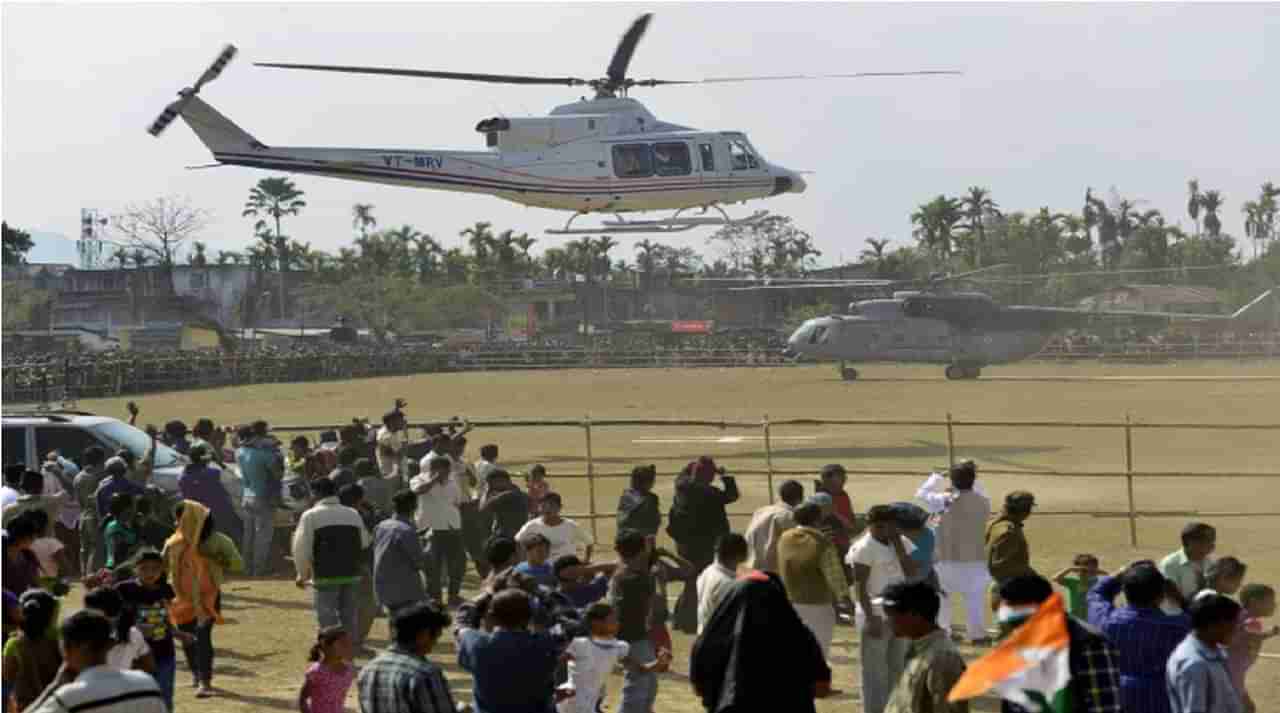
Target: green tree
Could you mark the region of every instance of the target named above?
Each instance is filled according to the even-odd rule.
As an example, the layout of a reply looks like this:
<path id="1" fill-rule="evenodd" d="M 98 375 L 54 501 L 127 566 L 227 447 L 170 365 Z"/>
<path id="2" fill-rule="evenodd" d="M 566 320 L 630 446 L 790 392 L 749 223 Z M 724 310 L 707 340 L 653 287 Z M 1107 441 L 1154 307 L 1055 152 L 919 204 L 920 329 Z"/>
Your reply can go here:
<path id="1" fill-rule="evenodd" d="M 286 276 L 289 262 L 287 240 L 281 230 L 281 219 L 285 216 L 298 216 L 307 203 L 303 200 L 304 193 L 287 177 L 262 178 L 251 190 L 242 212 L 242 217 L 256 217 L 255 230 L 261 236 L 269 226 L 268 219 L 274 223 L 273 245 L 279 274 L 278 285 L 278 317 L 285 318 L 286 300 Z"/>
<path id="2" fill-rule="evenodd" d="M 22 286 L 6 281 L 3 285 L 3 328 L 7 330 L 35 328 L 48 317 L 47 307 L 50 301 L 50 292 Z"/>
<path id="3" fill-rule="evenodd" d="M 1203 224 L 1205 230 L 1210 237 L 1217 237 L 1221 231 L 1221 222 L 1217 212 L 1223 206 L 1224 200 L 1219 191 L 1215 190 L 1206 190 L 1200 202 L 1204 215 Z"/>
<path id="4" fill-rule="evenodd" d="M 479 281 L 484 282 L 489 281 L 492 277 L 493 266 L 491 260 L 491 253 L 494 246 L 495 239 L 491 223 L 481 221 L 460 231 L 460 236 L 464 238 L 471 248 L 474 261 L 473 268 Z"/>
<path id="5" fill-rule="evenodd" d="M 1194 223 L 1196 227 L 1196 236 L 1199 237 L 1201 233 L 1200 213 L 1202 198 L 1198 179 L 1193 178 L 1188 181 L 1188 194 L 1187 213 Z"/>
<path id="6" fill-rule="evenodd" d="M 192 245 L 194 252 L 188 255 L 188 261 L 191 266 L 196 267 L 205 267 L 208 263 L 208 259 L 206 253 L 207 245 L 200 241 L 194 241 Z"/>
<path id="7" fill-rule="evenodd" d="M 912 223 L 917 226 L 914 233 L 918 241 L 945 263 L 950 261 L 955 242 L 954 230 L 963 217 L 960 200 L 940 195 L 928 203 L 921 205 L 911 216 Z"/>
<path id="8" fill-rule="evenodd" d="M 355 203 L 352 209 L 352 224 L 361 236 L 367 236 L 370 229 L 377 226 L 377 220 L 373 213 L 374 208 L 374 204 L 369 204 Z"/>
<path id="9" fill-rule="evenodd" d="M 29 233 L 20 229 L 8 227 L 7 222 L 0 221 L 0 230 L 2 230 L 3 254 L 3 265 L 17 265 L 25 262 L 27 253 L 34 247 L 34 243 Z"/>
<path id="10" fill-rule="evenodd" d="M 999 216 L 998 206 L 991 197 L 989 189 L 972 185 L 968 190 L 968 194 L 961 199 L 961 204 L 965 217 L 968 221 L 968 230 L 973 242 L 974 249 L 973 264 L 977 267 L 982 267 L 985 244 L 985 221 L 991 216 Z"/>

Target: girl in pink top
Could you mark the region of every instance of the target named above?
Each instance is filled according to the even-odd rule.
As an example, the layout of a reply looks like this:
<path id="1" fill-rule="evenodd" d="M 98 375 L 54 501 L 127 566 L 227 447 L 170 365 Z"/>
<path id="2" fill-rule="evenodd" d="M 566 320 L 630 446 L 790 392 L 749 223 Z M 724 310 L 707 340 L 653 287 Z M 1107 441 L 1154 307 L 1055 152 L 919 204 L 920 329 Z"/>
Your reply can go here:
<path id="1" fill-rule="evenodd" d="M 1276 597 L 1274 589 L 1267 585 L 1253 583 L 1246 586 L 1239 592 L 1243 607 L 1237 622 L 1237 631 L 1229 646 L 1227 666 L 1231 679 L 1245 704 L 1246 713 L 1252 713 L 1257 710 L 1246 688 L 1245 681 L 1247 671 L 1258 659 L 1263 641 L 1280 633 L 1280 627 L 1265 628 L 1262 619 L 1274 616 L 1276 609 Z"/>
<path id="2" fill-rule="evenodd" d="M 308 658 L 312 662 L 306 671 L 303 685 L 299 695 L 299 708 L 302 713 L 343 713 L 345 697 L 356 676 L 356 670 L 351 663 L 353 648 L 350 636 L 341 626 L 330 626 L 320 630 Z"/>

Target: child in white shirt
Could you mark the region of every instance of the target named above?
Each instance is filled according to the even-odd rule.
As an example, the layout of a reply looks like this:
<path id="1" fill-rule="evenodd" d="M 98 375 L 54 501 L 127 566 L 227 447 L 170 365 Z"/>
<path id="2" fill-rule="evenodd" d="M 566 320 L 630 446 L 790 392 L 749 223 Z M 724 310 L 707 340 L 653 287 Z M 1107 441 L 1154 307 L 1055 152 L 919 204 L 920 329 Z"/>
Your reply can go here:
<path id="1" fill-rule="evenodd" d="M 568 662 L 568 682 L 558 688 L 558 713 L 595 713 L 602 708 L 606 679 L 620 661 L 625 667 L 636 667 L 645 671 L 660 673 L 667 671 L 671 658 L 670 650 L 658 650 L 656 660 L 643 664 L 629 661 L 629 644 L 615 639 L 619 626 L 618 617 L 611 604 L 600 602 L 588 607 L 583 617 L 591 635 L 576 638 L 571 642 L 564 655 Z"/>

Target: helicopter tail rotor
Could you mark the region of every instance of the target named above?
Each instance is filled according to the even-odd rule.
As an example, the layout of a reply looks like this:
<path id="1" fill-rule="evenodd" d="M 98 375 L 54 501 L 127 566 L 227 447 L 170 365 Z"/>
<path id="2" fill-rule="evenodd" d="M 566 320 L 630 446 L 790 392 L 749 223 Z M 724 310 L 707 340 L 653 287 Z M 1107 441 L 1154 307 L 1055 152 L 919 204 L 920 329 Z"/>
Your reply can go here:
<path id="1" fill-rule="evenodd" d="M 183 111 L 198 94 L 203 86 L 217 78 L 239 51 L 234 45 L 227 44 L 192 86 L 179 91 L 179 99 L 170 103 L 150 125 L 147 132 L 153 136 L 159 136 Z"/>

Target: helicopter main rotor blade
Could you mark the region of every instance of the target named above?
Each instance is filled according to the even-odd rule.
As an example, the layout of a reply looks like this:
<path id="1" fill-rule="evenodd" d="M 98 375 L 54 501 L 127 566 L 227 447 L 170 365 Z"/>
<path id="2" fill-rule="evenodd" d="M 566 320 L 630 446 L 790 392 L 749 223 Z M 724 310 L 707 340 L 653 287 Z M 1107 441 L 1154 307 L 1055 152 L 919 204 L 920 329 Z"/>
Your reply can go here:
<path id="1" fill-rule="evenodd" d="M 580 86 L 586 84 L 586 80 L 573 77 L 539 77 L 523 75 L 504 75 L 374 67 L 283 63 L 255 63 L 255 66 L 262 67 L 382 75 L 456 80 L 506 84 L 531 85 L 553 85 Z"/>
<path id="2" fill-rule="evenodd" d="M 616 84 L 621 84 L 626 78 L 626 72 L 638 43 L 646 31 L 652 17 L 652 13 L 645 13 L 636 19 L 621 39 L 609 64 L 606 73 L 609 80 Z"/>
<path id="3" fill-rule="evenodd" d="M 840 79 L 887 77 L 949 75 L 962 75 L 963 72 L 955 70 L 924 70 L 920 71 L 884 72 L 867 72 L 836 74 L 810 75 L 787 75 L 711 78 L 699 80 L 676 82 L 659 82 L 662 83 L 693 84 L 710 84 L 761 81 Z"/>

